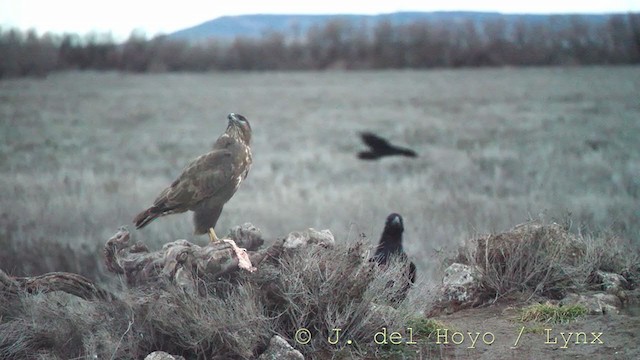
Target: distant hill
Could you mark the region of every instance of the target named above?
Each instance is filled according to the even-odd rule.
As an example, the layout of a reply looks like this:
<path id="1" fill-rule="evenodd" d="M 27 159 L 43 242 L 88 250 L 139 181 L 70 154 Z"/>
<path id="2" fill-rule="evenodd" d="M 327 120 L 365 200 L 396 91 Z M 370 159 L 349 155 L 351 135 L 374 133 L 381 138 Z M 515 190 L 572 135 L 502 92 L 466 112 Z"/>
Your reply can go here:
<path id="1" fill-rule="evenodd" d="M 342 19 L 360 25 L 372 26 L 382 20 L 387 20 L 395 24 L 409 23 L 420 20 L 455 22 L 464 22 L 470 20 L 475 23 L 503 19 L 507 25 L 520 21 L 529 22 L 547 22 L 554 18 L 553 26 L 563 26 L 570 23 L 576 15 L 592 25 L 600 24 L 608 20 L 612 14 L 563 14 L 559 15 L 529 14 L 503 14 L 495 12 L 397 12 L 388 14 L 372 15 L 339 15 L 272 15 L 262 14 L 220 17 L 192 27 L 187 28 L 168 34 L 168 38 L 192 41 L 198 41 L 210 38 L 224 38 L 231 39 L 239 36 L 256 38 L 270 32 L 278 32 L 290 35 L 304 32 L 314 25 L 322 25 L 331 19 Z"/>

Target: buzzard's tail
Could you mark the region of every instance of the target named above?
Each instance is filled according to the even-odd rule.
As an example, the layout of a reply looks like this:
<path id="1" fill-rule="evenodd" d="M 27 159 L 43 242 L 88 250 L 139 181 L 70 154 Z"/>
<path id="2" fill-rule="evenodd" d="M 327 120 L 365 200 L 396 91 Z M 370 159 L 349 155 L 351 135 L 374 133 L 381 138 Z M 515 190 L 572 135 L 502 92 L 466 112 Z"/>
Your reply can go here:
<path id="1" fill-rule="evenodd" d="M 158 217 L 162 215 L 163 211 L 159 208 L 155 206 L 153 206 L 140 213 L 135 217 L 133 221 L 137 229 L 141 229 L 149 223 Z"/>

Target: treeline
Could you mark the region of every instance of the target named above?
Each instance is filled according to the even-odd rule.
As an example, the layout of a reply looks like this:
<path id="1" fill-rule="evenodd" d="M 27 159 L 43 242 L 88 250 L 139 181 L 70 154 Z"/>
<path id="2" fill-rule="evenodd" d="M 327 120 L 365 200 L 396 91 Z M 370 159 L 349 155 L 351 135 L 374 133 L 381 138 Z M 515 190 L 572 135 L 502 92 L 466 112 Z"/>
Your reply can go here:
<path id="1" fill-rule="evenodd" d="M 148 39 L 143 35 L 134 32 L 124 43 L 116 43 L 110 36 L 93 34 L 89 36 L 44 34 L 40 36 L 33 31 L 24 33 L 16 30 L 0 31 L 0 78 L 27 76 L 44 76 L 52 71 L 73 69 L 114 70 L 138 72 L 257 70 L 371 69 L 455 67 L 566 65 L 619 64 L 640 64 L 640 14 L 623 15 L 612 15 L 603 23 L 588 22 L 578 14 L 561 23 L 551 15 L 547 21 L 531 21 L 507 22 L 502 20 L 450 22 L 430 22 L 424 21 L 402 24 L 383 21 L 371 26 L 340 20 L 334 20 L 298 33 L 269 33 L 258 39 L 240 37 L 233 40 L 219 39 L 196 43 L 173 40 L 163 35 Z"/>

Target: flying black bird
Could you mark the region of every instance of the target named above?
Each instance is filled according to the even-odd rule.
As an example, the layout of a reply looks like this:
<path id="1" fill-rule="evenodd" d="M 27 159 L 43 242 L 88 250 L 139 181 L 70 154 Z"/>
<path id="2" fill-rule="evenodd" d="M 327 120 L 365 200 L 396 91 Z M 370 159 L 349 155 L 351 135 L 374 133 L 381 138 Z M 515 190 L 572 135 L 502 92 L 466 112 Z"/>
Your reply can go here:
<path id="1" fill-rule="evenodd" d="M 396 146 L 391 144 L 385 139 L 369 132 L 362 132 L 360 135 L 363 142 L 369 147 L 368 151 L 359 152 L 358 157 L 363 160 L 376 160 L 382 157 L 387 156 L 400 155 L 410 157 L 417 157 L 417 154 L 413 150 Z"/>
<path id="2" fill-rule="evenodd" d="M 166 215 L 185 212 L 189 210 L 194 212 L 195 233 L 200 235 L 208 232 L 212 242 L 217 241 L 214 228 L 225 203 L 233 196 L 243 180 L 247 175 L 252 163 L 250 144 L 252 131 L 247 119 L 241 115 L 232 113 L 227 116 L 228 124 L 226 131 L 217 139 L 211 151 L 198 157 L 190 162 L 174 182 L 162 191 L 154 201 L 152 206 L 138 214 L 133 221 L 139 230 L 155 219 Z"/>
<path id="3" fill-rule="evenodd" d="M 386 265 L 390 260 L 392 256 L 399 256 L 401 260 L 409 264 L 406 274 L 407 278 L 412 284 L 415 283 L 416 272 L 416 268 L 413 262 L 409 261 L 407 256 L 402 247 L 402 235 L 404 230 L 403 223 L 403 219 L 398 213 L 392 213 L 387 217 L 384 229 L 381 236 L 379 244 L 374 255 L 369 261 L 375 261 L 381 265 Z"/>

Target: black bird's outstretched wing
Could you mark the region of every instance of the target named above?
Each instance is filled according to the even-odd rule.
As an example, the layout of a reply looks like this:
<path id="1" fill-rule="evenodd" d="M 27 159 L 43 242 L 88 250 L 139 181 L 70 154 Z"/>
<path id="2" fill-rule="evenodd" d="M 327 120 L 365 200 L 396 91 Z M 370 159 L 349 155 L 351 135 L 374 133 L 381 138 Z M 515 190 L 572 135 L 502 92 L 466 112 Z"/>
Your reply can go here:
<path id="1" fill-rule="evenodd" d="M 362 141 L 369 147 L 373 150 L 381 151 L 385 149 L 390 149 L 391 147 L 390 143 L 385 139 L 370 132 L 362 132 L 361 135 Z"/>
<path id="2" fill-rule="evenodd" d="M 364 132 L 360 134 L 362 140 L 369 148 L 369 150 L 358 153 L 358 158 L 365 160 L 374 160 L 385 156 L 400 155 L 410 157 L 417 157 L 417 154 L 413 150 L 396 146 L 391 144 L 385 139 L 377 135 L 370 132 Z"/>

